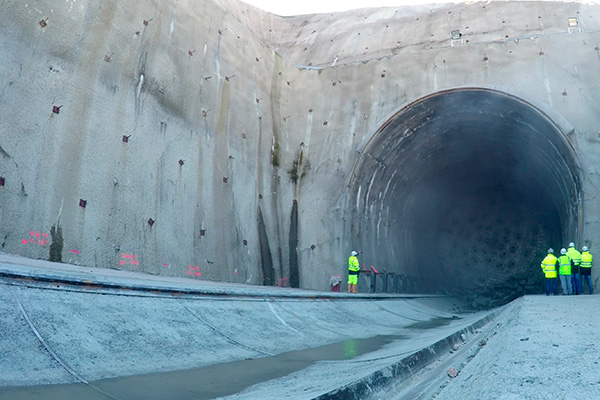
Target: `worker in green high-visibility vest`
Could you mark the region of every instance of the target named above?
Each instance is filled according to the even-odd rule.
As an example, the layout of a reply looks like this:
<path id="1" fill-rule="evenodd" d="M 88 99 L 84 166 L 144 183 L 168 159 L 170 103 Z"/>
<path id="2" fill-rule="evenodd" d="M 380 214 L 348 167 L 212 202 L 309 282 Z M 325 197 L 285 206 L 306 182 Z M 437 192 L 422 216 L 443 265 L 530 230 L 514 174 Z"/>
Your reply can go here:
<path id="1" fill-rule="evenodd" d="M 546 280 L 546 295 L 548 296 L 551 294 L 557 295 L 557 268 L 556 268 L 558 260 L 554 255 L 554 250 L 549 247 L 547 256 L 544 259 L 541 264 L 542 272 L 543 270 Z"/>
<path id="2" fill-rule="evenodd" d="M 593 288 L 591 280 L 591 271 L 593 256 L 589 252 L 588 246 L 583 246 L 582 249 L 580 269 L 581 285 L 580 284 L 581 294 L 583 294 L 585 289 L 584 285 L 587 280 L 589 290 L 589 294 L 593 294 Z"/>
<path id="3" fill-rule="evenodd" d="M 350 256 L 348 260 L 348 292 L 358 293 L 357 292 L 356 288 L 360 269 L 359 262 L 357 256 L 359 253 L 355 251 L 352 251 Z"/>
<path id="4" fill-rule="evenodd" d="M 561 255 L 558 259 L 559 265 L 559 274 L 563 295 L 572 295 L 571 276 L 571 259 L 568 257 L 566 248 L 561 248 Z"/>
<path id="5" fill-rule="evenodd" d="M 580 294 L 579 284 L 580 276 L 580 270 L 579 272 L 581 261 L 581 254 L 575 247 L 574 242 L 570 242 L 568 247 L 566 255 L 571 259 L 571 283 L 574 295 Z"/>

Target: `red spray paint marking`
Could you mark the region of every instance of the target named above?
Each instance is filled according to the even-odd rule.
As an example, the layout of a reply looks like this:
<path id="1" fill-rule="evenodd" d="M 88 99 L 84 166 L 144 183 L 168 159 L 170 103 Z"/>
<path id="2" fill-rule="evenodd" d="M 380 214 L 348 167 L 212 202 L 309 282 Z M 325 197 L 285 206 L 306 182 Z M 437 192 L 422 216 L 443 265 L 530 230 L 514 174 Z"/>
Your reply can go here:
<path id="1" fill-rule="evenodd" d="M 287 278 L 280 278 L 277 284 L 276 285 L 276 286 L 285 287 L 286 287 L 287 282 Z"/>
<path id="2" fill-rule="evenodd" d="M 81 253 L 77 250 L 72 250 L 74 249 L 70 250 L 72 253 L 78 254 Z"/>
<path id="3" fill-rule="evenodd" d="M 136 258 L 136 255 L 134 254 L 130 254 L 122 253 L 122 258 L 120 261 L 120 265 L 131 264 L 135 265 L 139 265 L 139 264 L 138 260 L 134 259 Z"/>
<path id="4" fill-rule="evenodd" d="M 201 267 L 197 266 L 188 265 L 187 275 L 199 277 L 201 276 L 200 268 Z"/>
<path id="5" fill-rule="evenodd" d="M 43 233 L 32 231 L 30 231 L 30 238 L 28 239 L 23 239 L 22 242 L 24 244 L 32 244 L 43 245 L 47 245 L 47 239 L 49 238 L 49 234 L 47 233 Z"/>

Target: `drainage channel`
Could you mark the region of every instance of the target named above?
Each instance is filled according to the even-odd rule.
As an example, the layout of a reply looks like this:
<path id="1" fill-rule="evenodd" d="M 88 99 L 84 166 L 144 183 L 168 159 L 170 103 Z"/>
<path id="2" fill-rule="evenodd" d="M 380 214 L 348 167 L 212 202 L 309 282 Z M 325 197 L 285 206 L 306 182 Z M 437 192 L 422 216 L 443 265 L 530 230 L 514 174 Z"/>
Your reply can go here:
<path id="1" fill-rule="evenodd" d="M 209 288 L 196 288 L 180 285 L 143 284 L 138 282 L 125 282 L 103 281 L 92 278 L 88 279 L 84 278 L 63 277 L 58 275 L 38 275 L 0 270 L 0 279 L 3 283 L 12 284 L 39 286 L 49 289 L 65 290 L 106 291 L 120 291 L 122 295 L 159 296 L 192 296 L 212 298 L 265 298 L 329 300 L 337 298 L 349 298 L 359 300 L 381 300 L 405 298 L 442 298 L 447 296 L 442 295 L 428 294 L 356 293 L 343 293 L 295 290 L 276 292 L 253 291 L 256 287 L 237 292 L 233 290 L 213 290 Z M 271 287 L 260 286 L 261 289 L 271 289 Z"/>
<path id="2" fill-rule="evenodd" d="M 35 333 L 41 343 L 57 362 L 77 379 L 80 383 L 42 386 L 10 386 L 0 387 L 0 400 L 31 399 L 50 399 L 131 400 L 140 399 L 149 400 L 171 398 L 182 399 L 209 399 L 238 394 L 255 385 L 284 377 L 302 374 L 315 364 L 328 373 L 332 368 L 323 365 L 329 361 L 360 362 L 354 358 L 380 350 L 387 345 L 393 346 L 382 366 L 387 365 L 388 356 L 392 364 L 402 359 L 401 365 L 396 364 L 389 367 L 404 373 L 405 366 L 414 371 L 414 367 L 422 367 L 429 358 L 447 349 L 456 340 L 456 334 L 420 351 L 412 339 L 423 336 L 426 331 L 432 332 L 461 318 L 455 317 L 436 317 L 432 315 L 429 321 L 416 321 L 388 335 L 373 336 L 367 339 L 351 339 L 313 348 L 274 355 L 263 353 L 264 357 L 253 358 L 217 364 L 213 364 L 198 368 L 97 380 L 91 380 L 76 369 L 69 370 L 69 360 L 62 363 L 59 352 L 53 352 L 51 343 L 44 343 L 43 334 Z M 204 297 L 208 294 L 184 290 L 174 291 L 174 287 L 163 287 L 159 290 L 153 284 L 153 290 L 134 290 L 123 284 L 116 285 L 85 281 L 52 280 L 50 276 L 40 277 L 10 277 L 0 274 L 0 283 L 55 291 L 94 292 L 104 295 L 168 297 L 186 295 Z M 334 390 L 321 398 L 340 398 L 347 399 L 364 397 L 340 397 L 352 392 L 359 395 L 366 388 L 388 383 L 374 378 L 371 374 L 355 384 L 338 389 L 343 383 L 333 383 L 322 375 L 317 378 L 322 383 L 312 397 L 319 396 L 328 390 Z M 24 308 L 20 306 L 25 319 L 32 329 L 36 332 L 34 321 L 30 320 Z M 364 372 L 354 371 L 350 374 L 360 377 Z M 489 318 L 483 318 L 476 325 L 489 322 Z M 307 386 L 315 386 L 315 382 L 307 382 Z M 445 337 L 447 333 L 431 341 Z M 178 368 L 177 363 L 170 368 Z"/>
<path id="3" fill-rule="evenodd" d="M 274 356 L 217 364 L 195 369 L 99 380 L 94 382 L 74 384 L 0 388 L 0 400 L 79 400 L 83 398 L 90 400 L 132 400 L 136 399 L 153 400 L 175 399 L 182 400 L 196 400 L 213 399 L 238 393 L 255 384 L 278 378 L 306 368 L 319 361 L 340 361 L 351 360 L 361 355 L 375 351 L 394 341 L 403 339 L 402 335 L 382 335 L 371 338 L 348 340 L 309 349 L 279 354 Z"/>

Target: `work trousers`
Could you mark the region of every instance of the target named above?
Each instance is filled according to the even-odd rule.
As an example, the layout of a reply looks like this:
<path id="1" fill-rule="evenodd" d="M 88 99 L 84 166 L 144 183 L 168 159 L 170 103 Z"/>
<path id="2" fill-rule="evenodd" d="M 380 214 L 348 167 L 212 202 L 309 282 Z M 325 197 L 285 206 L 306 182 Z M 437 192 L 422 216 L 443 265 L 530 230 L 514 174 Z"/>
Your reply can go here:
<path id="1" fill-rule="evenodd" d="M 349 271 L 348 282 L 348 284 L 358 285 L 358 273 L 352 273 L 355 271 Z"/>
<path id="2" fill-rule="evenodd" d="M 575 293 L 576 295 L 581 293 L 579 286 L 579 273 L 572 273 L 571 276 L 571 283 L 574 295 Z"/>
<path id="3" fill-rule="evenodd" d="M 563 295 L 570 295 L 574 292 L 572 292 L 571 279 L 571 275 L 566 275 L 560 274 L 560 279 Z"/>
<path id="4" fill-rule="evenodd" d="M 585 291 L 585 282 L 587 281 L 590 295 L 591 294 L 593 294 L 593 288 L 591 279 L 591 275 L 581 275 L 581 285 L 580 287 L 582 295 Z"/>
<path id="5" fill-rule="evenodd" d="M 559 294 L 558 293 L 557 286 L 557 278 L 546 278 L 546 295 L 548 295 L 552 293 L 555 295 Z"/>

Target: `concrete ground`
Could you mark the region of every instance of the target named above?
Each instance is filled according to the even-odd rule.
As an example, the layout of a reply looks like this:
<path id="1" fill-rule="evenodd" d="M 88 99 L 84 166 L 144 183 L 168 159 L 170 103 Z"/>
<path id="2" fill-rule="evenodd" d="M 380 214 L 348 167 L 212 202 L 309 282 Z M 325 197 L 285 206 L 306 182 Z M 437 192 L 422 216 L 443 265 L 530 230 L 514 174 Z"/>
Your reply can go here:
<path id="1" fill-rule="evenodd" d="M 596 345 L 598 312 L 597 296 L 558 297 L 528 296 L 499 309 L 483 312 L 468 312 L 454 299 L 444 297 L 338 293 L 220 283 L 181 278 L 168 278 L 122 271 L 73 266 L 0 254 L 0 399 L 222 399 L 354 399 L 439 398 L 443 399 L 512 398 L 534 398 L 541 393 L 562 393 L 560 398 L 599 397 L 600 383 L 592 376 L 598 361 Z M 448 378 L 448 369 L 457 368 L 457 378 Z"/>
<path id="2" fill-rule="evenodd" d="M 376 399 L 430 399 L 443 400 L 466 399 L 536 399 L 566 400 L 571 399 L 600 399 L 599 353 L 600 303 L 598 296 L 585 294 L 577 296 L 550 296 L 538 295 L 526 296 L 517 300 L 491 324 L 489 332 L 478 342 L 440 358 L 401 384 L 378 393 Z M 453 378 L 447 373 L 452 367 L 459 374 Z"/>

